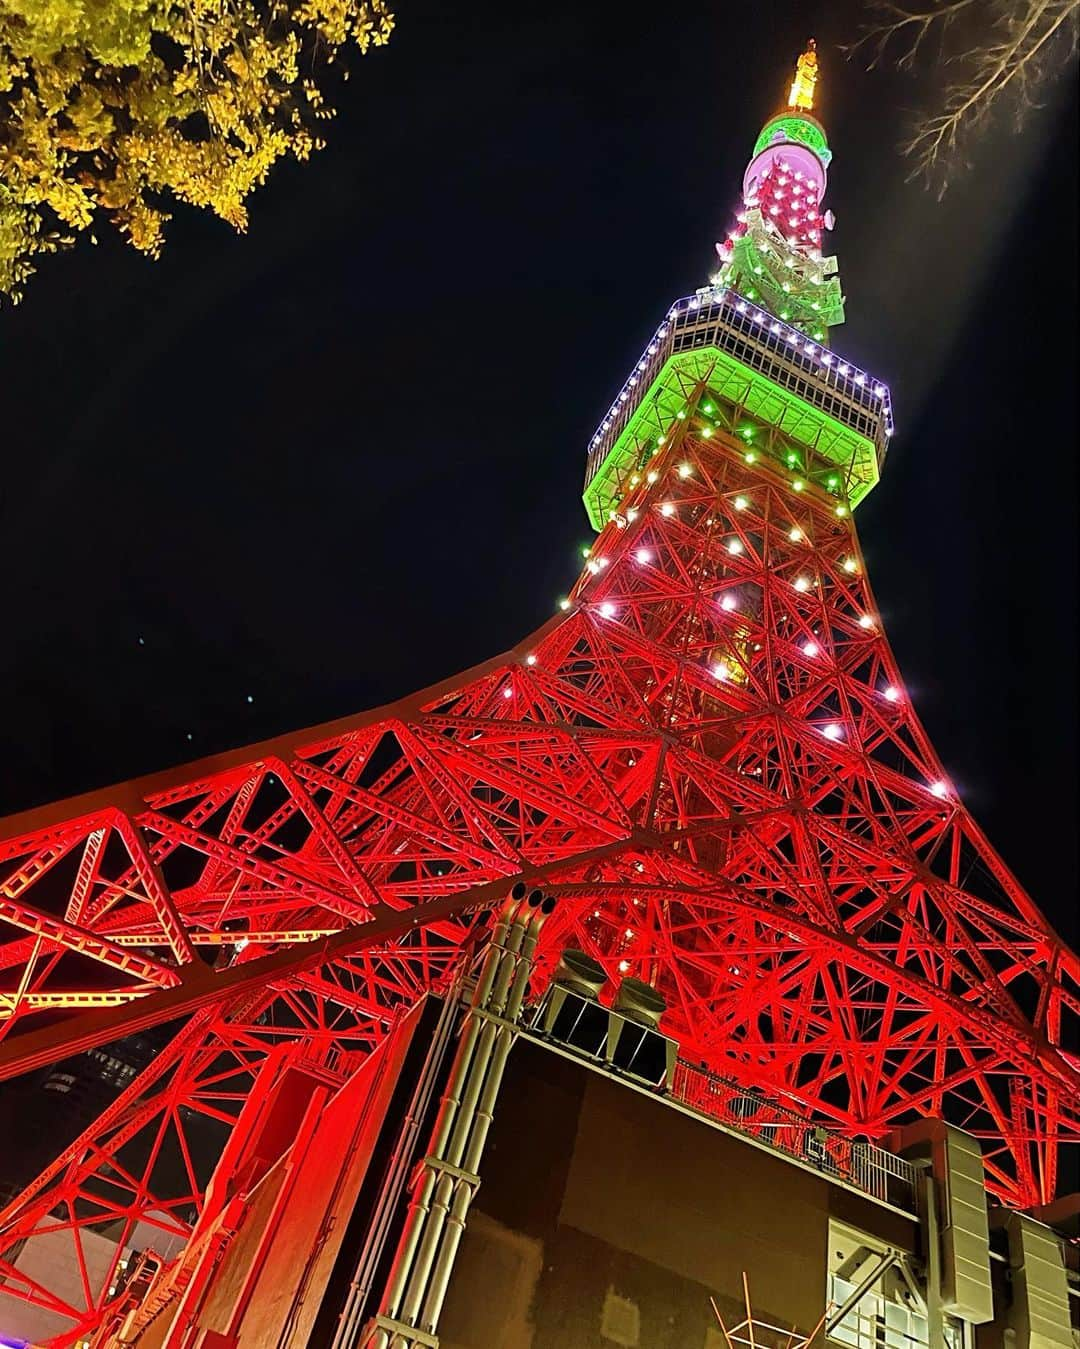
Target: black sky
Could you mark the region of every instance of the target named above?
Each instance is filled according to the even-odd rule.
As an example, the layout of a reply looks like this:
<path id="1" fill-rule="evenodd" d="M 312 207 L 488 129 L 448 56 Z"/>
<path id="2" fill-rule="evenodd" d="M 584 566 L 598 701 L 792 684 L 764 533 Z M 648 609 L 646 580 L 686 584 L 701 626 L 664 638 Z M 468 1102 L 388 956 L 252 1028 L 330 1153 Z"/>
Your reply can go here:
<path id="1" fill-rule="evenodd" d="M 247 238 L 186 211 L 177 215 L 163 261 L 150 265 L 109 237 L 45 264 L 20 309 L 0 311 L 2 606 L 0 810 L 14 810 L 393 699 L 504 649 L 547 618 L 575 575 L 588 530 L 579 499 L 586 441 L 669 302 L 704 282 L 757 130 L 782 93 L 793 59 L 811 31 L 823 50 L 825 119 L 835 155 L 828 191 L 849 316 L 834 345 L 892 386 L 899 428 L 881 485 L 857 513 L 872 582 L 908 684 L 950 775 L 1010 865 L 1067 936 L 1076 937 L 1075 768 L 1076 586 L 1075 435 L 1076 88 L 1070 76 L 1020 134 L 1004 119 L 977 144 L 972 165 L 940 203 L 913 183 L 895 150 L 907 106 L 935 90 L 862 69 L 835 51 L 856 29 L 857 4 L 693 3 L 643 10 L 602 0 L 509 5 L 402 0 L 391 46 L 353 67 L 325 152 L 308 165 L 283 168 L 255 199 Z"/>

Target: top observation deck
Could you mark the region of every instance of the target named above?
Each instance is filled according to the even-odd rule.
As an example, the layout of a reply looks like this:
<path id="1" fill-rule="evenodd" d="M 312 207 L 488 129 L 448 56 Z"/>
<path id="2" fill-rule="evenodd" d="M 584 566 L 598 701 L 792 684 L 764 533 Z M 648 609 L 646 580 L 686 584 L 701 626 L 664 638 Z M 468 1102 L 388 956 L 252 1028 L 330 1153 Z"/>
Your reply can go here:
<path id="1" fill-rule="evenodd" d="M 877 483 L 894 426 L 888 387 L 800 330 L 726 286 L 708 286 L 676 302 L 667 313 L 591 439 L 588 450 L 584 500 L 593 528 L 601 529 L 626 492 L 629 478 L 642 468 L 696 392 L 705 387 L 707 398 L 698 397 L 698 407 L 713 406 L 719 425 L 735 432 L 765 459 L 770 457 L 854 507 Z"/>

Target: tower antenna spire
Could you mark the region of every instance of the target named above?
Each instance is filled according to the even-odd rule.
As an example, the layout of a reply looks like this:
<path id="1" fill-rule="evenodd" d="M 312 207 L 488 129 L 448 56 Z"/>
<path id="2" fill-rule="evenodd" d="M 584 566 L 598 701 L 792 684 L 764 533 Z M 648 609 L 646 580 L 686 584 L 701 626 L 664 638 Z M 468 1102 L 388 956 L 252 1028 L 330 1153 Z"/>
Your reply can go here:
<path id="1" fill-rule="evenodd" d="M 711 278 L 712 284 L 730 287 L 817 343 L 829 344 L 829 330 L 844 321 L 844 304 L 835 257 L 825 254 L 826 236 L 833 226 L 832 213 L 822 207 L 832 155 L 825 130 L 813 108 L 819 74 L 819 57 L 812 37 L 797 61 L 786 104 L 765 123 L 755 143 L 744 177 L 741 208 L 725 239 L 716 243 L 721 268 Z"/>
<path id="2" fill-rule="evenodd" d="M 794 77 L 788 97 L 788 109 L 813 110 L 815 91 L 818 76 L 818 62 L 815 39 L 809 38 L 805 51 L 798 58 Z"/>

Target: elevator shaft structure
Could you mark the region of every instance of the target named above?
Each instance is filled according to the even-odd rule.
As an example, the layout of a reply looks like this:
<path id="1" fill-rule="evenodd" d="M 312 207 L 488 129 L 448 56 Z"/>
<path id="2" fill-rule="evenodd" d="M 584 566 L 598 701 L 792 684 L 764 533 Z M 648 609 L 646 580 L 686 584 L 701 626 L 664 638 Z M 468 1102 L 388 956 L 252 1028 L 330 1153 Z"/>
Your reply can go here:
<path id="1" fill-rule="evenodd" d="M 430 1148 L 415 1176 L 407 1215 L 381 1308 L 357 1341 L 347 1305 L 332 1349 L 352 1349 L 358 1341 L 362 1349 L 422 1349 L 434 1339 L 471 1202 L 479 1184 L 478 1172 L 509 1051 L 512 1045 L 541 928 L 554 903 L 537 890 L 526 899 L 520 882 L 502 913 L 479 976 L 460 1036 L 434 1127 Z"/>
<path id="2" fill-rule="evenodd" d="M 0 1213 L 0 1307 L 21 1298 L 53 1320 L 56 1345 L 87 1337 L 111 1308 L 119 1262 L 137 1230 L 185 1240 L 204 1210 L 208 1177 L 267 1055 L 281 1052 L 329 1080 L 346 1081 L 425 992 L 451 987 L 474 916 L 521 882 L 558 898 L 535 947 L 540 982 L 566 946 L 583 949 L 611 976 L 643 978 L 667 1000 L 662 1028 L 685 1058 L 836 1134 L 876 1142 L 920 1118 L 945 1119 L 979 1139 L 992 1192 L 1016 1210 L 1048 1202 L 1059 1190 L 1059 1159 L 1080 1140 L 1079 964 L 985 838 L 936 757 L 887 642 L 851 514 L 878 481 L 894 425 L 887 386 L 832 351 L 830 332 L 844 317 L 835 261 L 822 251 L 828 143 L 814 112 L 816 55 L 755 144 L 737 213 L 711 283 L 671 306 L 589 445 L 585 505 L 598 535 L 560 611 L 512 650 L 396 704 L 7 820 L 0 849 L 0 1077 L 40 1068 L 141 1030 L 173 1026 L 159 1053 L 110 1107 Z M 35 1273 L 27 1255 L 41 1242 L 64 1243 L 77 1276 L 61 1289 Z M 438 1278 L 404 1285 L 388 1319 L 438 1310 Z M 462 1203 L 462 1177 L 444 1168 L 429 1179 Z"/>

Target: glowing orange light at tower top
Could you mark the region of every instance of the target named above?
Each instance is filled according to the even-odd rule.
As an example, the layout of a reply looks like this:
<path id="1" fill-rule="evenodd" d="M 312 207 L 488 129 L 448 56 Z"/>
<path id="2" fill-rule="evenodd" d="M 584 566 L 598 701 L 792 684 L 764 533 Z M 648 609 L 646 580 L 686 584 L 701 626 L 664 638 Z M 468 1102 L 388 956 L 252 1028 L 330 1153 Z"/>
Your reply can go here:
<path id="1" fill-rule="evenodd" d="M 795 74 L 788 97 L 788 107 L 792 109 L 812 110 L 814 103 L 814 96 L 818 73 L 818 63 L 815 40 L 810 38 L 806 50 L 798 58 Z"/>

